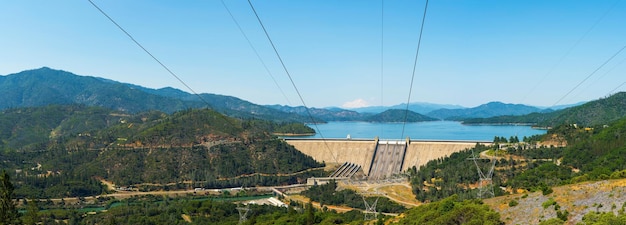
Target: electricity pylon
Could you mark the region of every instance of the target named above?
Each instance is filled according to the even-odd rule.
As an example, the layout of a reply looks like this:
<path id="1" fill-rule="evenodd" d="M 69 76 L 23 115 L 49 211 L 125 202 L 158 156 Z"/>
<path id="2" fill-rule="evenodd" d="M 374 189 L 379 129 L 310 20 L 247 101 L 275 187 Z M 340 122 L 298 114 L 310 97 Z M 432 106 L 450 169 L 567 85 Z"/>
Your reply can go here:
<path id="1" fill-rule="evenodd" d="M 482 198 L 493 197 L 495 196 L 494 188 L 492 179 L 494 170 L 495 168 L 495 164 L 497 160 L 496 158 L 498 149 L 495 149 L 494 156 L 488 159 L 491 166 L 485 174 L 478 164 L 478 160 L 481 158 L 476 157 L 472 149 L 472 158 L 471 158 L 474 162 L 475 166 L 476 166 L 479 177 L 478 186 L 478 198 Z"/>
<path id="2" fill-rule="evenodd" d="M 240 218 L 238 224 L 242 224 L 247 221 L 247 215 L 249 212 L 250 211 L 249 204 L 247 204 L 246 207 L 236 207 L 237 211 L 238 210 Z"/>
<path id="3" fill-rule="evenodd" d="M 364 203 L 365 207 L 364 216 L 364 221 L 376 219 L 378 214 L 376 210 L 376 206 L 380 196 L 377 196 L 376 200 L 371 204 L 368 203 L 366 198 L 364 195 L 362 196 Z"/>

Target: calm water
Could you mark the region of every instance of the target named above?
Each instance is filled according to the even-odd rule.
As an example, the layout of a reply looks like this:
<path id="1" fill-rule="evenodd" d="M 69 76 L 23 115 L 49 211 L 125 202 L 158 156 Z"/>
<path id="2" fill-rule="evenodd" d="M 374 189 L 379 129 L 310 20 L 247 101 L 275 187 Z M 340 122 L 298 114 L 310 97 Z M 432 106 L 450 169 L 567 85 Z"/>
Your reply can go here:
<path id="1" fill-rule="evenodd" d="M 507 138 L 511 136 L 518 136 L 521 141 L 524 136 L 531 136 L 537 134 L 545 134 L 545 130 L 532 129 L 531 127 L 527 126 L 499 125 L 464 125 L 459 122 L 449 121 L 437 121 L 433 122 L 406 123 L 404 135 L 402 135 L 403 123 L 380 123 L 358 122 L 330 122 L 326 124 L 318 124 L 316 128 L 315 125 L 308 125 L 314 129 L 319 128 L 318 132 L 315 136 L 299 137 L 300 138 L 321 138 L 319 131 L 320 131 L 324 138 L 346 138 L 348 134 L 352 139 L 372 139 L 378 136 L 381 139 L 403 139 L 408 136 L 413 140 L 458 140 L 481 141 L 492 141 L 495 136 L 503 136 Z"/>

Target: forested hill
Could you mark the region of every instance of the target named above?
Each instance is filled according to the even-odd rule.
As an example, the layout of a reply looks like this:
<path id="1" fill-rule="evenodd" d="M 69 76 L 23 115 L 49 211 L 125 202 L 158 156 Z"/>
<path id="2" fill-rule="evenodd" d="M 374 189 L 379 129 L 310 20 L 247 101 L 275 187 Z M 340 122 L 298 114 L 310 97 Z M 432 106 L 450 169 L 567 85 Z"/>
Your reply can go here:
<path id="1" fill-rule="evenodd" d="M 155 110 L 170 113 L 189 108 L 204 108 L 208 107 L 225 114 L 240 118 L 255 118 L 278 121 L 305 121 L 311 119 L 294 113 L 288 113 L 251 103 L 234 97 L 211 94 L 201 94 L 203 101 L 197 96 L 172 88 L 165 88 L 157 90 L 119 82 L 97 77 L 81 76 L 65 71 L 44 67 L 37 69 L 24 71 L 0 77 L 0 109 L 45 106 L 53 104 L 81 104 L 89 106 L 98 106 L 110 109 L 133 113 Z"/>
<path id="2" fill-rule="evenodd" d="M 432 111 L 426 114 L 428 116 L 441 119 L 450 120 L 461 120 L 467 118 L 485 118 L 497 116 L 508 115 L 522 115 L 530 113 L 543 111 L 541 109 L 536 107 L 519 104 L 507 104 L 500 102 L 492 102 L 475 107 L 471 108 L 453 109 L 441 109 Z"/>
<path id="3" fill-rule="evenodd" d="M 398 109 L 390 109 L 381 113 L 367 117 L 364 121 L 373 122 L 405 122 L 405 118 L 407 122 L 415 122 L 432 121 L 439 120 L 434 118 L 410 111 Z"/>
<path id="4" fill-rule="evenodd" d="M 498 153 L 494 153 L 494 147 L 478 145 L 470 150 L 454 153 L 445 158 L 429 162 L 417 170 L 413 168 L 409 171 L 414 192 L 420 201 L 436 201 L 456 194 L 461 198 L 474 198 L 478 195 L 475 186 L 481 180 L 476 174 L 478 166 L 483 172 L 493 169 L 494 195 L 504 195 L 506 191 L 513 192 L 541 192 L 545 199 L 552 198 L 557 199 L 557 195 L 551 195 L 552 187 L 588 181 L 626 178 L 626 116 L 617 121 L 594 127 L 583 127 L 566 124 L 550 129 L 547 134 L 524 139 L 525 143 L 519 143 L 515 140 L 508 144 L 506 140 L 500 140 L 501 147 Z M 567 216 L 568 212 L 596 211 L 595 206 L 622 204 L 624 201 L 609 195 L 603 199 L 587 191 L 580 195 L 558 195 L 559 204 L 567 204 L 563 210 L 552 214 L 571 224 L 579 222 L 582 214 Z M 512 208 L 514 212 L 523 212 L 516 217 L 528 217 L 527 213 L 542 207 L 540 202 L 535 201 L 535 205 L 525 206 L 530 210 L 524 211 Z M 484 159 L 490 154 L 496 154 L 497 160 L 492 162 L 467 160 L 479 156 Z M 509 203 L 509 207 L 516 207 L 517 202 L 499 202 L 496 204 Z M 554 147 L 555 142 L 566 143 L 565 147 Z M 592 185 L 595 190 L 604 185 Z M 577 206 L 572 208 L 573 202 Z M 519 194 L 515 199 L 519 200 Z"/>
<path id="5" fill-rule="evenodd" d="M 269 107 L 278 110 L 291 113 L 295 113 L 304 116 L 308 116 L 308 112 L 315 117 L 321 119 L 325 121 L 360 121 L 372 114 L 368 113 L 360 113 L 355 111 L 336 108 L 307 108 L 303 106 L 294 107 L 282 105 L 268 105 L 265 107 Z"/>
<path id="6" fill-rule="evenodd" d="M 492 124 L 505 123 L 527 123 L 536 124 L 539 126 L 556 126 L 562 124 L 577 124 L 583 126 L 603 125 L 620 119 L 626 116 L 626 92 L 620 92 L 606 98 L 602 98 L 597 100 L 588 102 L 582 105 L 564 109 L 557 111 L 545 113 L 533 113 L 521 116 L 503 116 L 487 118 L 466 119 L 462 121 L 467 124 L 488 123 Z"/>
<path id="7" fill-rule="evenodd" d="M 321 176 L 321 170 L 309 170 L 323 165 L 301 153 L 285 142 L 271 136 L 271 132 L 297 128 L 300 126 L 257 120 L 242 120 L 228 117 L 208 109 L 191 109 L 169 114 L 153 111 L 136 114 L 129 114 L 102 108 L 79 106 L 47 106 L 47 107 L 4 110 L 0 115 L 0 167 L 10 171 L 25 171 L 16 174 L 18 194 L 23 197 L 49 197 L 84 196 L 102 193 L 103 189 L 95 178 L 100 177 L 121 185 L 138 185 L 149 183 L 154 185 L 142 188 L 163 188 L 168 184 L 174 184 L 175 188 L 184 181 L 188 185 L 203 187 L 226 187 L 260 185 L 276 185 L 293 183 L 306 176 Z"/>

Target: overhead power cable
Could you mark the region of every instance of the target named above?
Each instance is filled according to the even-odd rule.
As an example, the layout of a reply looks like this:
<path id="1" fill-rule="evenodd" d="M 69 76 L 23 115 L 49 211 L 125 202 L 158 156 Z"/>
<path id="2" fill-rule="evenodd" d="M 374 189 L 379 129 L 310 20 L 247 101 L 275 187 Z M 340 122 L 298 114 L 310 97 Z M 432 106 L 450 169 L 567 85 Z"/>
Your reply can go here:
<path id="1" fill-rule="evenodd" d="M 105 12 L 96 4 L 92 0 L 88 0 L 96 9 L 110 21 L 120 30 L 128 37 L 139 47 L 154 60 L 172 76 L 178 80 L 182 84 L 190 91 L 195 95 L 204 103 L 210 108 L 211 104 L 192 88 L 188 85 L 177 75 L 164 64 L 142 45 L 128 32 L 111 17 Z M 233 126 L 232 122 L 226 118 L 226 116 L 221 113 L 218 113 L 226 122 Z"/>
<path id="2" fill-rule="evenodd" d="M 602 68 L 609 62 L 625 49 L 626 49 L 626 45 L 625 45 L 615 53 L 608 59 L 592 72 L 585 78 L 575 86 L 558 100 L 548 108 L 552 108 L 554 107 L 560 102 L 564 99 L 582 84 L 591 77 L 598 71 Z M 623 85 L 624 85 L 624 83 L 619 86 L 610 92 L 609 93 L 609 94 L 616 90 Z M 517 129 L 515 136 L 517 136 L 517 133 L 523 128 L 521 127 Z"/>
<path id="3" fill-rule="evenodd" d="M 608 93 L 607 92 L 607 96 L 610 95 L 614 94 L 616 90 L 625 85 L 626 83 L 626 82 L 624 82 L 612 90 Z"/>
<path id="4" fill-rule="evenodd" d="M 182 84 L 193 93 L 196 95 L 203 101 L 209 105 L 207 101 L 206 101 L 188 85 L 177 75 L 164 64 L 149 51 L 142 45 L 128 32 L 122 27 L 111 17 L 105 12 L 97 5 L 91 0 L 88 0 L 100 13 L 106 17 L 117 27 L 124 33 L 139 47 L 154 60 L 171 75 L 174 77 Z"/>
<path id="5" fill-rule="evenodd" d="M 599 77 L 591 83 L 584 88 L 583 87 L 583 91 L 579 92 L 574 98 L 578 97 L 581 94 L 586 90 L 589 89 L 599 81 L 604 78 L 607 74 L 611 73 L 614 69 L 618 68 L 619 66 L 625 62 L 626 62 L 626 58 L 625 58 L 620 61 L 620 62 L 615 64 L 614 66 L 609 69 Z"/>
<path id="6" fill-rule="evenodd" d="M 570 94 L 582 84 L 591 77 L 599 70 L 603 67 L 614 58 L 619 54 L 625 49 L 626 49 L 626 45 L 621 48 L 608 59 L 591 73 L 584 79 L 580 82 L 573 88 L 558 100 L 549 108 L 551 108 L 555 106 Z"/>
<path id="7" fill-rule="evenodd" d="M 621 0 L 616 0 L 611 6 L 611 7 L 604 12 L 601 17 L 596 20 L 592 26 L 588 28 L 584 34 L 574 43 L 574 45 L 569 48 L 560 58 L 548 71 L 539 81 L 527 94 L 527 95 L 523 97 L 521 102 L 523 102 L 531 93 L 535 91 L 535 90 L 546 78 L 550 76 L 555 69 L 563 62 L 566 57 L 570 55 L 570 54 L 587 36 L 615 7 L 620 1 Z"/>
<path id="8" fill-rule="evenodd" d="M 615 7 L 621 0 L 616 0 L 592 25 L 592 26 L 588 28 L 582 36 L 562 55 L 559 59 L 546 73 L 526 95 L 522 98 L 521 103 L 533 92 L 534 92 L 539 85 L 544 82 L 545 79 L 550 76 L 553 72 L 570 54 L 591 32 Z M 552 108 L 555 106 L 573 91 L 579 86 L 586 81 L 589 77 L 593 75 L 593 72 L 590 76 L 585 79 L 551 106 L 547 108 Z M 519 127 L 514 135 L 517 136 L 518 132 L 522 130 L 522 127 Z"/>
<path id="9" fill-rule="evenodd" d="M 329 152 L 331 152 L 331 155 L 336 163 L 338 163 L 334 154 L 330 150 L 330 148 L 317 124 L 305 102 L 295 83 L 290 74 L 284 62 L 271 38 L 254 7 L 250 0 L 248 2 L 258 21 L 264 32 L 274 51 L 282 66 L 292 85 L 296 92 L 308 115 L 316 129 L 319 133 L 321 138 L 324 140 L 324 143 Z"/>
<path id="10" fill-rule="evenodd" d="M 380 105 L 384 107 L 384 0 L 381 0 L 381 32 L 380 36 L 381 40 L 380 41 L 380 86 L 381 90 L 380 97 Z M 384 136 L 384 127 L 383 123 L 381 123 L 380 127 L 381 131 L 381 136 Z M 382 117 L 381 120 L 382 121 Z"/>
<path id="11" fill-rule="evenodd" d="M 421 24 L 416 52 L 415 57 L 412 73 L 409 90 L 407 102 L 405 110 L 404 122 L 403 123 L 401 135 L 401 139 L 404 138 L 404 134 L 407 121 L 408 117 L 408 113 L 412 92 L 415 75 L 417 62 L 418 60 L 419 53 L 423 31 L 428 5 L 428 0 L 426 0 L 425 6 L 424 7 L 424 11 Z"/>
<path id="12" fill-rule="evenodd" d="M 221 2 L 233 21 L 236 25 L 240 32 L 246 40 L 260 62 L 263 66 L 267 73 L 271 78 L 276 86 L 282 94 L 285 99 L 290 106 L 292 104 L 291 103 L 281 87 L 280 86 L 268 68 L 266 64 L 252 43 L 238 22 L 232 13 L 223 0 L 221 0 Z"/>

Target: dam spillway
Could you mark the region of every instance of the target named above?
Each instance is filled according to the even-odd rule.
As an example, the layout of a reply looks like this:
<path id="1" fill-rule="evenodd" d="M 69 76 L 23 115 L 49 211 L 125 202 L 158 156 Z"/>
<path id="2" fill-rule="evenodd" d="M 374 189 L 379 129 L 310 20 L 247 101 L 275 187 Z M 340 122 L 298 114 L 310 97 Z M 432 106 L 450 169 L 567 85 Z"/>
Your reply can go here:
<path id="1" fill-rule="evenodd" d="M 370 140 L 330 139 L 288 139 L 285 141 L 296 148 L 296 149 L 320 162 L 342 164 L 346 162 L 361 166 L 364 173 L 371 179 L 383 179 L 390 175 L 397 174 L 414 166 L 418 168 L 430 161 L 448 156 L 453 153 L 474 147 L 478 143 L 488 145 L 492 144 L 490 142 L 470 141 L 446 141 L 380 140 L 376 139 Z"/>
<path id="2" fill-rule="evenodd" d="M 376 147 L 370 171 L 367 174 L 369 179 L 377 180 L 386 178 L 394 174 L 398 174 L 400 173 L 406 149 L 407 142 L 403 141 L 378 141 L 377 147 Z"/>

